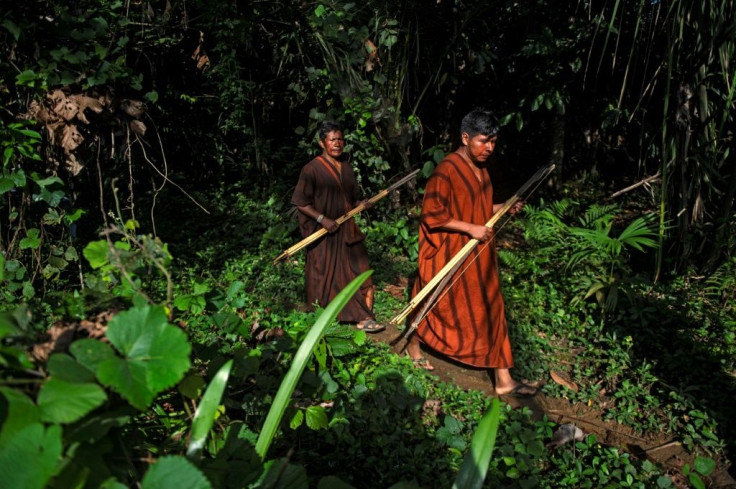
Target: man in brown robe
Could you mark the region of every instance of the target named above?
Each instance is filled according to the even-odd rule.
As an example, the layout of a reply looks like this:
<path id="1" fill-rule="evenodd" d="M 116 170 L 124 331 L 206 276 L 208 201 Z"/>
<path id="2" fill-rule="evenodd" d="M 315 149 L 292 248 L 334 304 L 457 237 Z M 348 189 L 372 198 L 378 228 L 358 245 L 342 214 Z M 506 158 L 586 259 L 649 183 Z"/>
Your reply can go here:
<path id="1" fill-rule="evenodd" d="M 498 395 L 509 394 L 520 397 L 536 395 L 536 388 L 512 379 L 509 370 L 513 364 L 503 298 L 501 293 L 497 267 L 497 257 L 492 229 L 484 225 L 503 204 L 493 204 L 493 189 L 488 170 L 487 162 L 495 147 L 499 124 L 491 112 L 478 109 L 467 114 L 461 124 L 462 147 L 447 156 L 435 169 L 426 186 L 423 201 L 419 241 L 419 274 L 413 290 L 413 297 L 473 238 L 481 242 L 457 271 L 440 295 L 437 303 L 420 323 L 407 348 L 416 365 L 432 371 L 433 367 L 422 355 L 420 342 L 434 350 L 457 361 L 471 366 L 494 369 L 495 390 Z M 509 211 L 513 214 L 521 210 L 523 203 L 518 201 Z"/>
<path id="2" fill-rule="evenodd" d="M 334 221 L 358 205 L 359 189 L 351 165 L 342 159 L 344 145 L 343 132 L 339 124 L 327 121 L 319 129 L 319 143 L 323 151 L 321 155 L 312 160 L 303 167 L 290 202 L 299 209 L 298 217 L 300 230 L 303 237 L 307 237 L 322 227 L 329 231 L 326 235 L 307 248 L 305 271 L 306 292 L 308 304 L 326 307 L 333 298 L 358 275 L 369 269 L 368 257 L 364 242 L 365 237 L 352 218 L 340 225 Z M 357 327 L 368 332 L 379 332 L 385 327 L 376 322 L 372 311 L 373 295 L 372 281 L 369 277 L 338 315 L 338 321 L 357 323 Z"/>

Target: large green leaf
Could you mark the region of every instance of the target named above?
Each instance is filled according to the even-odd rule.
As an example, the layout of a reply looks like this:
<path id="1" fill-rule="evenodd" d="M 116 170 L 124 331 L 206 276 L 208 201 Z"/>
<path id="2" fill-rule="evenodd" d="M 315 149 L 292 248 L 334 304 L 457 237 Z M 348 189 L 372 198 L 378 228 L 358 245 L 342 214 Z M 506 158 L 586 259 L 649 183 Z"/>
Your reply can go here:
<path id="1" fill-rule="evenodd" d="M 98 340 L 90 339 L 83 339 L 74 342 L 70 347 L 70 351 L 79 363 L 93 372 L 97 372 L 100 364 L 104 361 L 115 357 L 114 350 L 109 345 Z"/>
<path id="2" fill-rule="evenodd" d="M 18 489 L 43 489 L 56 471 L 62 451 L 61 428 L 56 425 L 46 428 L 37 422 L 26 427 L 16 433 L 0 446 L 0 480 L 3 487 Z"/>
<path id="3" fill-rule="evenodd" d="M 372 274 L 373 270 L 368 270 L 351 281 L 330 303 L 321 314 L 308 333 L 294 356 L 292 363 L 277 392 L 258 438 L 255 449 L 259 456 L 263 459 L 266 454 L 301 375 L 314 349 L 327 327 L 337 316 L 339 312 L 357 291 L 362 283 Z"/>
<path id="4" fill-rule="evenodd" d="M 53 423 L 70 423 L 78 420 L 103 403 L 107 398 L 105 392 L 99 385 L 91 383 L 78 383 L 52 378 L 41 387 L 37 400 L 43 421 Z"/>
<path id="5" fill-rule="evenodd" d="M 644 247 L 651 248 L 656 248 L 658 244 L 655 239 L 657 234 L 652 228 L 651 223 L 653 219 L 650 215 L 646 217 L 640 217 L 635 220 L 624 229 L 618 239 L 623 243 L 636 249 L 642 252 Z"/>
<path id="6" fill-rule="evenodd" d="M 87 367 L 78 362 L 68 355 L 60 353 L 57 353 L 50 356 L 47 365 L 47 369 L 50 377 L 54 379 L 80 383 L 93 382 L 95 378 L 94 372 Z"/>
<path id="7" fill-rule="evenodd" d="M 29 425 L 40 421 L 40 415 L 37 407 L 32 400 L 21 392 L 7 387 L 4 387 L 0 389 L 0 425 L 2 428 L 0 431 L 0 447 L 16 433 Z"/>
<path id="8" fill-rule="evenodd" d="M 197 468 L 184 458 L 179 456 L 166 456 L 161 458 L 152 466 L 148 470 L 144 476 L 141 485 L 142 489 L 211 489 L 211 485 L 207 478 Z"/>
<path id="9" fill-rule="evenodd" d="M 107 330 L 107 337 L 113 345 L 125 358 L 112 357 L 101 361 L 97 370 L 98 379 L 105 385 L 110 386 L 124 397 L 134 406 L 142 410 L 146 408 L 157 394 L 179 382 L 190 366 L 189 356 L 191 347 L 184 332 L 169 323 L 163 308 L 158 306 L 141 306 L 120 313 L 111 320 Z"/>
<path id="10" fill-rule="evenodd" d="M 205 442 L 210 429 L 214 421 L 217 410 L 229 377 L 230 371 L 234 360 L 229 360 L 220 368 L 211 381 L 201 400 L 193 418 L 190 442 L 187 451 L 187 457 L 193 458 L 199 455 Z"/>
<path id="11" fill-rule="evenodd" d="M 327 428 L 329 423 L 327 415 L 325 411 L 324 407 L 318 406 L 309 406 L 306 410 L 306 422 L 308 427 L 314 430 L 318 430 L 320 429 Z"/>
<path id="12" fill-rule="evenodd" d="M 100 241 L 90 242 L 83 250 L 83 255 L 94 269 L 100 268 L 109 262 L 108 253 L 109 248 L 107 242 L 103 240 L 98 240 Z"/>
<path id="13" fill-rule="evenodd" d="M 100 366 L 98 372 L 98 379 L 105 385 L 113 389 L 120 394 L 132 405 L 140 410 L 144 410 L 148 407 L 155 397 L 155 393 L 148 387 L 147 380 L 147 369 L 144 361 L 128 361 L 115 357 L 103 362 Z"/>

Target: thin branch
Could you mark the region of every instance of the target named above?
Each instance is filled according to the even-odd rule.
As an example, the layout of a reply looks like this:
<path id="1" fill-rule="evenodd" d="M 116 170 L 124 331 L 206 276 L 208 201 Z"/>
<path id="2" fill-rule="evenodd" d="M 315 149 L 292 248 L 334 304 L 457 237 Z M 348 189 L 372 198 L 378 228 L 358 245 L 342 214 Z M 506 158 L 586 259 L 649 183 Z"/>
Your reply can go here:
<path id="1" fill-rule="evenodd" d="M 146 153 L 145 148 L 139 137 L 136 138 L 143 152 L 144 158 L 149 165 L 167 182 L 170 183 L 178 189 L 196 205 L 206 213 L 210 215 L 210 212 L 180 186 L 172 180 L 168 178 L 167 173 L 163 173 L 151 162 Z M 167 165 L 163 149 L 163 145 L 160 136 L 156 127 L 149 115 L 148 119 L 151 121 L 156 132 L 161 149 L 165 168 L 167 168 Z"/>
<path id="2" fill-rule="evenodd" d="M 660 180 L 661 176 L 661 172 L 657 172 L 656 174 L 646 178 L 639 182 L 635 184 L 623 189 L 616 192 L 611 195 L 611 199 L 643 185 L 646 185 L 651 182 Z"/>

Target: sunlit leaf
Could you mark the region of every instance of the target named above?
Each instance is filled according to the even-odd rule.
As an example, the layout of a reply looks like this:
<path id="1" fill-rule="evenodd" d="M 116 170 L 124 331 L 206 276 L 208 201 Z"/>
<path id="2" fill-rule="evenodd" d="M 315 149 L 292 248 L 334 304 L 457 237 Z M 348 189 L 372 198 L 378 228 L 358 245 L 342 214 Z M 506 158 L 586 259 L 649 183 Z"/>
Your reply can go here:
<path id="1" fill-rule="evenodd" d="M 96 373 L 100 364 L 104 361 L 114 357 L 115 353 L 109 344 L 100 341 L 86 338 L 74 342 L 70 347 L 70 351 L 77 361 L 83 366 Z"/>
<path id="2" fill-rule="evenodd" d="M 39 247 L 41 243 L 40 232 L 37 228 L 31 228 L 26 232 L 26 237 L 20 240 L 19 247 L 21 249 L 35 249 Z"/>
<path id="3" fill-rule="evenodd" d="M 301 409 L 297 410 L 296 411 L 289 424 L 291 429 L 296 429 L 302 425 L 304 421 L 304 413 Z"/>
<path id="4" fill-rule="evenodd" d="M 191 458 L 199 455 L 205 442 L 216 416 L 217 410 L 223 395 L 230 373 L 233 364 L 233 360 L 228 360 L 218 371 L 212 379 L 203 396 L 193 418 L 190 440 L 187 450 L 187 457 Z"/>
<path id="5" fill-rule="evenodd" d="M 162 307 L 144 306 L 130 309 L 120 313 L 113 318 L 108 326 L 106 336 L 125 358 L 108 358 L 100 363 L 97 370 L 98 379 L 105 385 L 112 387 L 136 407 L 144 410 L 156 394 L 176 384 L 190 367 L 189 355 L 191 348 L 183 331 L 168 323 L 168 319 Z"/>
<path id="6" fill-rule="evenodd" d="M 328 418 L 326 412 L 324 408 L 320 406 L 309 406 L 306 410 L 306 422 L 307 426 L 313 430 L 317 430 L 327 428 L 328 424 Z"/>
<path id="7" fill-rule="evenodd" d="M 97 240 L 99 241 L 94 241 L 87 244 L 83 251 L 83 255 L 95 270 L 109 263 L 108 254 L 109 247 L 107 242 L 103 240 Z"/>
<path id="8" fill-rule="evenodd" d="M 710 458 L 706 457 L 698 456 L 693 463 L 693 469 L 703 476 L 708 476 L 715 470 L 716 464 L 714 460 Z"/>

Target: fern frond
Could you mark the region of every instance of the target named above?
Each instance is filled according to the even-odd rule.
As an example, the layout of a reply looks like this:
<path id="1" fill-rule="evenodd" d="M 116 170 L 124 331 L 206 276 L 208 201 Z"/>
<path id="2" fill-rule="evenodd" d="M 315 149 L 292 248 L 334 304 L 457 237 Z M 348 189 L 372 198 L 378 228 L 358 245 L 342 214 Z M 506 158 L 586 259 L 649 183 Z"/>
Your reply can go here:
<path id="1" fill-rule="evenodd" d="M 567 226 L 560 218 L 548 209 L 544 209 L 530 215 L 525 228 L 525 238 L 539 242 L 546 242 L 554 239 L 565 233 Z"/>
<path id="2" fill-rule="evenodd" d="M 498 250 L 498 257 L 502 264 L 507 266 L 513 269 L 519 269 L 523 268 L 523 261 L 521 257 L 514 253 L 507 250 Z"/>
<path id="3" fill-rule="evenodd" d="M 602 204 L 592 204 L 586 211 L 580 221 L 582 226 L 585 227 L 601 226 L 608 227 L 613 220 L 615 216 L 620 210 L 619 206 L 612 204 L 600 205 Z"/>
<path id="4" fill-rule="evenodd" d="M 569 216 L 568 212 L 570 211 L 579 205 L 578 202 L 567 199 L 562 199 L 557 201 L 551 202 L 548 207 L 551 212 L 559 218 L 563 218 Z"/>

